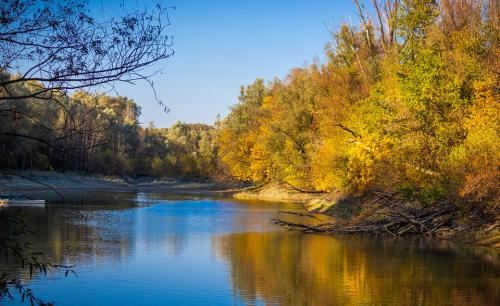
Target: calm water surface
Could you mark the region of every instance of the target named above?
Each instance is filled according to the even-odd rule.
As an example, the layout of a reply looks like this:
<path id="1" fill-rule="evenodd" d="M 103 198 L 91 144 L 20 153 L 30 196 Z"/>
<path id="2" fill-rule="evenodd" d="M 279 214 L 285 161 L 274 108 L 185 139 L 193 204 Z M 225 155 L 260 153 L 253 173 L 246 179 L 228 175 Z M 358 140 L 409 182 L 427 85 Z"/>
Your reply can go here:
<path id="1" fill-rule="evenodd" d="M 164 194 L 122 193 L 96 194 L 76 195 L 72 206 L 50 205 L 43 208 L 26 209 L 27 220 L 37 234 L 33 242 L 35 247 L 50 255 L 50 262 L 74 265 L 78 277 L 55 272 L 47 276 L 37 275 L 25 281 L 44 301 L 54 301 L 59 305 L 321 305 L 500 305 L 500 257 L 498 252 L 487 249 L 458 246 L 450 243 L 412 239 L 383 239 L 374 237 L 306 235 L 285 231 L 270 224 L 269 220 L 281 210 L 290 208 L 283 204 L 237 202 L 230 200 L 217 200 L 173 197 Z M 0 305 L 18 305 L 19 301 L 0 300 Z M 2 269 L 16 269 L 12 265 L 1 263 Z M 86 221 L 79 217 L 75 210 L 86 216 Z"/>

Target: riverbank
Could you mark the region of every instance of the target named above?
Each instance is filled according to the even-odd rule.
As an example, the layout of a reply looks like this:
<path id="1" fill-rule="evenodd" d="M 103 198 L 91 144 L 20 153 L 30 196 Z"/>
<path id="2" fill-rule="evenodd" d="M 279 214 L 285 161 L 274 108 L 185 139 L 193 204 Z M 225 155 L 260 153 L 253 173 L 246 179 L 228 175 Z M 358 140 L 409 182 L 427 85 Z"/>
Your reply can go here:
<path id="1" fill-rule="evenodd" d="M 270 184 L 256 188 L 232 189 L 228 185 L 200 182 L 192 182 L 169 178 L 154 178 L 150 177 L 132 178 L 115 176 L 91 175 L 73 172 L 23 171 L 21 172 L 10 172 L 6 175 L 0 176 L 0 193 L 20 193 L 51 189 L 63 195 L 73 191 L 102 191 L 125 192 L 131 191 L 156 192 L 190 195 L 224 196 L 242 200 L 256 200 L 300 204 L 304 209 L 303 213 L 285 214 L 273 221 L 283 226 L 306 232 L 337 233 L 373 233 L 397 237 L 404 234 L 428 236 L 486 246 L 500 248 L 499 217 L 477 218 L 478 211 L 461 211 L 452 206 L 433 208 L 418 207 L 399 204 L 395 210 L 388 194 L 375 194 L 353 197 L 345 197 L 340 194 L 324 193 L 307 193 L 298 191 L 290 187 Z"/>
<path id="2" fill-rule="evenodd" d="M 299 203 L 305 210 L 298 215 L 302 218 L 297 221 L 297 213 L 284 214 L 273 220 L 276 224 L 292 229 L 308 233 L 365 234 L 377 234 L 396 238 L 405 235 L 423 236 L 463 242 L 471 244 L 500 248 L 500 234 L 499 227 L 500 223 L 498 212 L 488 211 L 475 206 L 458 208 L 454 203 L 441 203 L 430 206 L 415 202 L 408 202 L 397 195 L 374 191 L 362 195 L 348 196 L 339 194 L 319 193 L 304 193 L 285 186 L 271 185 L 236 193 L 234 197 L 240 199 L 265 200 Z M 322 216 L 329 216 L 330 221 L 322 221 Z"/>
<path id="3" fill-rule="evenodd" d="M 0 193 L 19 193 L 29 191 L 33 191 L 53 189 L 55 191 L 62 193 L 78 190 L 81 191 L 113 191 L 118 192 L 133 191 L 137 190 L 144 191 L 167 192 L 179 194 L 202 194 L 207 195 L 224 194 L 228 187 L 225 185 L 213 183 L 193 182 L 170 178 L 156 178 L 150 177 L 134 178 L 115 176 L 109 176 L 94 174 L 85 174 L 77 172 L 60 172 L 38 171 L 9 171 L 0 177 Z"/>
<path id="4" fill-rule="evenodd" d="M 322 212 L 328 209 L 335 200 L 335 196 L 333 194 L 323 193 L 310 193 L 300 192 L 285 186 L 274 184 L 267 184 L 261 187 L 242 189 L 235 193 L 233 197 L 237 199 L 248 200 L 258 200 L 278 202 L 289 203 L 297 203 L 307 205 L 309 211 Z"/>

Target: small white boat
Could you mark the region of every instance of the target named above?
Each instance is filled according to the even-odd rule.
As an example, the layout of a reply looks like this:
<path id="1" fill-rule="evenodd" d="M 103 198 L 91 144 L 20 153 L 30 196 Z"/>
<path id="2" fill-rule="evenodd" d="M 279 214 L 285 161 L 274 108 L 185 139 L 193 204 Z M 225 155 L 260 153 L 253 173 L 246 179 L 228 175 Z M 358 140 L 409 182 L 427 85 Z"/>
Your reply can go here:
<path id="1" fill-rule="evenodd" d="M 45 205 L 45 200 L 38 199 L 34 199 L 30 197 L 24 195 L 6 194 L 8 195 L 2 194 L 0 194 L 0 205 L 37 205 L 35 206 L 41 205 Z"/>

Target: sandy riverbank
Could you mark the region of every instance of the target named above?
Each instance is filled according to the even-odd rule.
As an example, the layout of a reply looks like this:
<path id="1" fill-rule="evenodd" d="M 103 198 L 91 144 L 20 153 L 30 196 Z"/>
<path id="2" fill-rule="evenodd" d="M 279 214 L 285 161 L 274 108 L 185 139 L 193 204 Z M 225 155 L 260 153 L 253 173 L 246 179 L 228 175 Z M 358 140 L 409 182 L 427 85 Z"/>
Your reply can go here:
<path id="1" fill-rule="evenodd" d="M 284 186 L 271 184 L 259 188 L 240 190 L 232 196 L 237 199 L 248 200 L 259 200 L 289 203 L 298 203 L 303 205 L 309 212 L 323 213 L 332 207 L 332 205 L 338 201 L 340 195 L 327 193 L 308 193 L 300 192 Z"/>
<path id="2" fill-rule="evenodd" d="M 323 194 L 312 194 L 304 193 L 280 186 L 270 184 L 260 188 L 240 188 L 234 189 L 227 185 L 203 182 L 193 182 L 170 178 L 156 178 L 150 177 L 134 178 L 115 176 L 108 176 L 96 174 L 87 174 L 76 172 L 23 171 L 8 171 L 6 175 L 0 175 L 0 193 L 11 193 L 27 191 L 49 190 L 51 188 L 61 191 L 87 190 L 92 191 L 132 191 L 136 190 L 147 191 L 201 194 L 228 194 L 237 199 L 246 200 L 256 200 L 291 203 L 309 204 L 310 210 L 321 211 L 329 207 L 334 200 L 331 195 Z"/>
<path id="3" fill-rule="evenodd" d="M 36 171 L 24 171 L 20 172 L 10 172 L 6 175 L 0 176 L 0 193 L 19 193 L 25 191 L 29 191 L 48 190 L 53 188 L 60 192 L 64 192 L 77 190 L 100 191 L 133 191 L 137 190 L 142 191 L 169 192 L 183 194 L 216 194 L 233 193 L 226 191 L 228 187 L 221 185 L 212 183 L 192 182 L 168 178 L 142 178 L 138 179 L 126 178 L 115 176 L 93 175 L 84 174 L 76 172 L 58 172 Z"/>

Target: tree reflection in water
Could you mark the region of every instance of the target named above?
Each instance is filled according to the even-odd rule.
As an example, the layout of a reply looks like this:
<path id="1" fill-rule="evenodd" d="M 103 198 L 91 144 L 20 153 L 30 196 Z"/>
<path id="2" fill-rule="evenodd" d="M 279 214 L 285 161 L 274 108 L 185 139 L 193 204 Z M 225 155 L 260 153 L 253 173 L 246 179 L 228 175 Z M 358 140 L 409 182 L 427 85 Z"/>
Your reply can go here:
<path id="1" fill-rule="evenodd" d="M 492 262 L 487 261 L 488 256 L 498 256 L 498 253 L 471 249 L 459 249 L 447 242 L 432 242 L 420 240 L 398 240 L 351 236 L 345 237 L 337 237 L 276 232 L 263 232 L 261 233 L 240 233 L 221 236 L 218 240 L 218 248 L 221 255 L 229 262 L 233 285 L 238 294 L 250 305 L 262 302 L 273 305 L 474 305 L 499 305 L 500 299 L 498 292 L 499 287 L 497 259 Z M 476 256 L 483 256 L 486 260 L 477 260 Z"/>
<path id="2" fill-rule="evenodd" d="M 35 277 L 31 280 L 16 264 L 0 261 L 0 270 L 11 270 L 22 278 L 43 298 L 53 300 L 62 305 L 96 305 L 100 304 L 131 305 L 148 303 L 152 305 L 263 305 L 478 305 L 500 305 L 499 252 L 488 249 L 459 247 L 450 243 L 433 241 L 352 236 L 305 235 L 281 230 L 272 226 L 269 220 L 285 207 L 281 204 L 206 200 L 185 200 L 159 195 L 147 195 L 120 193 L 109 193 L 105 195 L 95 194 L 75 202 L 72 208 L 62 205 L 49 205 L 44 208 L 25 210 L 27 220 L 34 231 L 33 248 L 48 255 L 45 259 L 50 263 L 75 265 L 80 278 L 64 277 L 54 273 L 46 277 Z M 76 207 L 89 218 L 82 221 L 74 211 Z M 80 299 L 82 292 L 93 292 L 84 299 Z"/>

